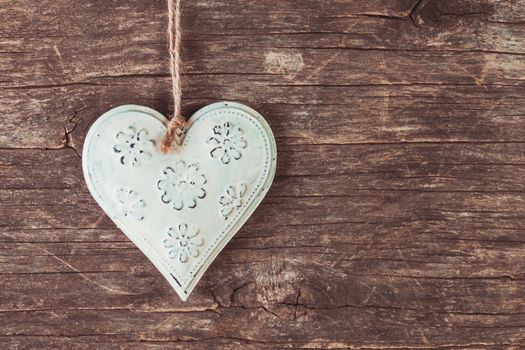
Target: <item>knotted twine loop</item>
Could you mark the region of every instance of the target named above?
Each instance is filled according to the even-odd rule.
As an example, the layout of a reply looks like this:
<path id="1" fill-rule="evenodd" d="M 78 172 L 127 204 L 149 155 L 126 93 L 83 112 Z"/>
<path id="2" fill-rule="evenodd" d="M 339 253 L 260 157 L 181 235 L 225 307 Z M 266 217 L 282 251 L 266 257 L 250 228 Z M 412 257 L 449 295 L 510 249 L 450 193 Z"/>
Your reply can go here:
<path id="1" fill-rule="evenodd" d="M 170 70 L 172 81 L 172 88 L 174 107 L 174 112 L 172 117 L 167 126 L 166 132 L 161 141 L 160 148 L 163 153 L 168 153 L 174 141 L 178 131 L 182 131 L 185 125 L 186 121 L 181 112 L 181 96 L 182 94 L 180 70 L 181 72 L 181 58 L 180 53 L 182 40 L 181 23 L 181 17 L 180 0 L 168 0 L 169 20 L 168 31 L 170 62 Z"/>

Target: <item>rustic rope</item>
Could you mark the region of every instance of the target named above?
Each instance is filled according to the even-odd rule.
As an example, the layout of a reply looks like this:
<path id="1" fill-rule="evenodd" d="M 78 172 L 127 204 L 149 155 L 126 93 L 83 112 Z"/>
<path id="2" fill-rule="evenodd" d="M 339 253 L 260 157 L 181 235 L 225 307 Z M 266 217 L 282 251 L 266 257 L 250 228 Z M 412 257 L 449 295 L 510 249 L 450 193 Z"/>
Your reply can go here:
<path id="1" fill-rule="evenodd" d="M 181 97 L 182 93 L 181 82 L 181 58 L 180 53 L 182 40 L 181 23 L 181 17 L 180 0 L 168 0 L 169 18 L 168 31 L 170 62 L 170 70 L 172 81 L 172 88 L 174 107 L 174 111 L 173 116 L 167 125 L 167 129 L 165 134 L 161 141 L 161 150 L 164 154 L 168 152 L 174 140 L 178 130 L 182 130 L 186 122 L 185 118 L 181 115 Z"/>

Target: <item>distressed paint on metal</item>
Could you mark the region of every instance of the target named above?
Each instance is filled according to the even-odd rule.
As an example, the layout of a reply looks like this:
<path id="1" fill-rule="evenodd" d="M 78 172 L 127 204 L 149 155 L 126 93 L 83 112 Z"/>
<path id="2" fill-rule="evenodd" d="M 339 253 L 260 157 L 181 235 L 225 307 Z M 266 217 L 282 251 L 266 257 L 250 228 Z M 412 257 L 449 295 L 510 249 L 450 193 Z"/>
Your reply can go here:
<path id="1" fill-rule="evenodd" d="M 189 121 L 179 145 L 174 145 L 172 151 L 166 155 L 159 152 L 159 141 L 166 129 L 167 119 L 156 111 L 146 107 L 131 105 L 121 106 L 106 113 L 97 120 L 88 132 L 83 150 L 83 171 L 89 190 L 100 206 L 116 224 L 153 263 L 183 300 L 187 298 L 209 265 L 260 204 L 273 180 L 276 168 L 276 145 L 272 131 L 262 116 L 251 108 L 235 102 L 221 102 L 207 106 L 196 113 Z"/>

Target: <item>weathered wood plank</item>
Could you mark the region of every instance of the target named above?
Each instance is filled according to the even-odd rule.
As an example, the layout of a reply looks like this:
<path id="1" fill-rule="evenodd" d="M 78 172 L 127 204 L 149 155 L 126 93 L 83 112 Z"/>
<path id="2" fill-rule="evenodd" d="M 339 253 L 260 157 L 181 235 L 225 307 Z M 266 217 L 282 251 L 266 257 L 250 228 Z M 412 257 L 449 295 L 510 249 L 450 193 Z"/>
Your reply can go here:
<path id="1" fill-rule="evenodd" d="M 411 3 L 407 1 L 386 5 L 373 2 L 340 2 L 325 8 L 326 16 L 312 16 L 311 9 L 320 2 L 269 4 L 262 2 L 243 6 L 244 16 L 234 16 L 237 3 L 211 5 L 203 1 L 187 7 L 187 27 L 185 61 L 185 81 L 187 114 L 212 100 L 221 99 L 241 100 L 256 106 L 278 127 L 285 120 L 288 128 L 304 136 L 315 137 L 303 126 L 305 120 L 325 127 L 344 126 L 347 133 L 340 136 L 317 132 L 320 142 L 343 142 L 357 137 L 348 131 L 355 130 L 359 141 L 438 140 L 522 140 L 523 126 L 519 119 L 525 112 L 522 100 L 524 60 L 518 55 L 523 29 L 519 24 L 520 2 L 514 5 L 479 2 L 477 12 L 469 2 L 423 2 L 411 16 L 419 22 L 430 19 L 417 27 L 410 16 Z M 2 114 L 11 115 L 0 126 L 10 132 L 0 135 L 0 146 L 60 148 L 66 141 L 64 129 L 70 132 L 76 123 L 81 125 L 72 136 L 71 144 L 79 145 L 89 123 L 106 109 L 124 102 L 146 104 L 167 113 L 169 108 L 169 81 L 166 65 L 166 38 L 161 34 L 166 24 L 164 0 L 149 3 L 118 1 L 107 5 L 77 4 L 41 5 L 47 16 L 38 17 L 39 9 L 34 4 L 28 12 L 24 2 L 12 2 L 3 11 L 10 22 L 4 27 L 0 70 L 4 97 L 10 103 L 0 104 Z M 304 105 L 306 101 L 314 106 L 292 110 L 281 104 Z M 126 18 L 125 25 L 107 18 Z M 25 23 L 24 32 L 20 32 L 18 23 Z M 509 22 L 501 22 L 501 17 L 509 18 Z M 431 16 L 439 13 L 439 21 Z"/>
<path id="2" fill-rule="evenodd" d="M 248 342 L 268 343 L 268 339 L 274 339 L 270 344 L 289 344 L 290 339 L 301 339 L 292 344 L 309 348 L 319 346 L 362 344 L 366 345 L 381 342 L 391 344 L 395 347 L 424 347 L 425 342 L 434 341 L 443 337 L 444 329 L 455 327 L 464 329 L 463 333 L 455 333 L 448 336 L 449 340 L 461 345 L 480 344 L 514 343 L 523 341 L 523 336 L 508 328 L 503 327 L 506 323 L 523 324 L 522 316 L 492 316 L 422 314 L 409 310 L 388 310 L 346 307 L 331 309 L 306 310 L 302 316 L 302 322 L 293 322 L 276 316 L 264 309 L 251 309 L 248 313 L 230 306 L 219 313 L 212 311 L 196 314 L 192 313 L 134 312 L 127 310 L 114 310 L 108 311 L 94 310 L 50 311 L 24 312 L 16 313 L 20 323 L 24 325 L 26 333 L 30 334 L 41 329 L 45 330 L 40 336 L 53 335 L 58 332 L 69 337 L 97 334 L 101 328 L 111 328 L 115 322 L 125 323 L 128 329 L 111 334 L 116 341 L 129 340 L 137 341 L 158 339 L 162 341 L 176 341 L 181 338 L 189 340 L 194 339 L 239 338 Z M 417 325 L 405 325 L 399 319 L 417 319 Z M 236 323 L 240 313 L 244 314 L 245 324 Z M 326 325 L 335 322 L 343 327 L 335 329 Z M 5 331 L 16 334 L 17 329 L 10 326 Z M 285 335 L 279 330 L 286 326 L 289 330 Z M 382 325 L 381 332 L 377 332 L 377 321 Z M 83 319 L 87 321 L 77 324 L 72 320 Z M 401 325 L 405 331 L 400 334 L 399 329 Z M 0 320 L 6 317 L 6 313 L 0 315 Z M 249 326 L 261 323 L 259 327 Z"/>
<path id="3" fill-rule="evenodd" d="M 471 143 L 443 144 L 438 142 L 418 143 L 344 145 L 287 145 L 282 148 L 278 160 L 277 177 L 275 185 L 279 189 L 273 192 L 289 196 L 294 195 L 326 195 L 349 194 L 361 190 L 449 191 L 493 192 L 498 191 L 519 191 L 524 189 L 522 177 L 525 165 L 525 143 Z M 0 190 L 24 190 L 45 188 L 66 189 L 77 189 L 84 186 L 80 160 L 73 150 L 44 150 L 0 149 Z"/>
<path id="4" fill-rule="evenodd" d="M 416 142 L 472 142 L 523 141 L 525 130 L 521 117 L 525 114 L 525 104 L 520 96 L 524 94 L 525 89 L 509 87 L 498 87 L 486 88 L 458 86 L 435 87 L 399 86 L 369 86 L 359 87 L 331 86 L 327 87 L 281 86 L 267 86 L 262 88 L 244 83 L 237 83 L 232 79 L 217 85 L 210 85 L 207 91 L 197 87 L 189 94 L 194 100 L 185 108 L 190 114 L 211 98 L 220 99 L 219 90 L 225 99 L 239 99 L 239 92 L 232 91 L 232 86 L 243 87 L 245 102 L 249 103 L 250 97 L 259 102 L 258 108 L 269 120 L 281 145 L 297 144 L 330 143 L 338 144 Z M 131 79 L 127 81 L 125 87 L 106 87 L 92 91 L 83 97 L 84 101 L 80 107 L 59 107 L 62 95 L 67 100 L 66 95 L 80 96 L 87 88 L 73 88 L 63 93 L 56 89 L 45 89 L 31 92 L 32 96 L 48 94 L 50 90 L 58 97 L 40 107 L 50 118 L 32 117 L 35 123 L 28 125 L 15 117 L 2 120 L 11 136 L 8 143 L 2 142 L 3 147 L 34 147 L 61 148 L 67 143 L 80 151 L 84 136 L 90 123 L 108 108 L 118 105 L 122 100 L 121 93 L 129 96 L 138 84 L 144 87 L 138 95 L 126 99 L 126 103 L 137 103 L 149 105 L 166 112 L 167 106 L 159 95 L 167 97 L 168 86 L 162 91 L 154 90 L 152 97 L 148 91 L 158 85 L 154 79 Z M 37 107 L 30 104 L 24 107 L 15 105 L 4 115 L 16 115 L 25 119 L 28 115 L 20 112 L 18 108 L 29 113 Z M 13 99 L 25 93 L 8 91 L 5 95 Z M 302 100 L 304 96 L 308 96 L 308 102 Z"/>

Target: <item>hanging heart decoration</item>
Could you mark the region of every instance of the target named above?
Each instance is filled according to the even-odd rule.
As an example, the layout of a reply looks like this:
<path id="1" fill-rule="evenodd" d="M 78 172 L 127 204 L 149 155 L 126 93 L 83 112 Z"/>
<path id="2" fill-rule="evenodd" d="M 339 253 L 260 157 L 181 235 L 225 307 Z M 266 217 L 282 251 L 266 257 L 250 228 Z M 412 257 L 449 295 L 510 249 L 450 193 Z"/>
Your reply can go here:
<path id="1" fill-rule="evenodd" d="M 244 105 L 232 102 L 215 103 L 200 110 L 187 121 L 181 114 L 182 92 L 181 85 L 181 50 L 182 41 L 180 0 L 168 0 L 168 27 L 170 66 L 174 107 L 173 117 L 169 120 L 156 111 L 146 107 L 131 105 L 121 106 L 106 113 L 95 122 L 87 134 L 83 151 L 83 172 L 90 192 L 101 207 L 118 226 L 152 262 L 184 301 L 186 300 L 210 264 L 261 203 L 274 178 L 276 166 L 276 143 L 270 127 L 259 113 Z"/>
<path id="2" fill-rule="evenodd" d="M 174 145 L 168 154 L 160 152 L 160 140 L 166 132 L 169 121 L 159 113 L 147 107 L 129 105 L 116 108 L 106 113 L 97 120 L 88 132 L 83 151 L 83 171 L 89 190 L 100 206 L 113 221 L 154 264 L 182 299 L 186 300 L 210 264 L 261 203 L 273 180 L 276 168 L 276 145 L 272 131 L 262 116 L 252 109 L 239 103 L 223 102 L 210 105 L 197 112 L 186 124 L 178 145 Z"/>

